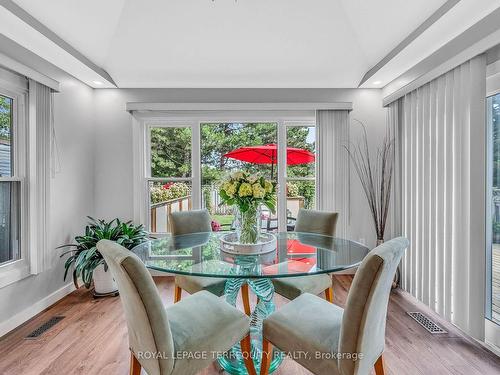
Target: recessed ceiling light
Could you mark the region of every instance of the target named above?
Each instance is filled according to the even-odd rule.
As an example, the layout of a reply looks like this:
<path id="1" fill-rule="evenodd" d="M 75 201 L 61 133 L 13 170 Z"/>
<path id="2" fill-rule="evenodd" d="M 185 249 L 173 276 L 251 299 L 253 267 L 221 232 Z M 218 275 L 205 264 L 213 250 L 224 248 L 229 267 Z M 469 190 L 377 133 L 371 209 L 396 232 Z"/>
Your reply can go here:
<path id="1" fill-rule="evenodd" d="M 378 85 L 382 83 L 382 82 L 378 80 L 373 82 L 372 81 L 373 85 Z"/>
<path id="2" fill-rule="evenodd" d="M 103 82 L 99 81 L 93 81 L 93 84 L 98 85 L 103 85 Z"/>

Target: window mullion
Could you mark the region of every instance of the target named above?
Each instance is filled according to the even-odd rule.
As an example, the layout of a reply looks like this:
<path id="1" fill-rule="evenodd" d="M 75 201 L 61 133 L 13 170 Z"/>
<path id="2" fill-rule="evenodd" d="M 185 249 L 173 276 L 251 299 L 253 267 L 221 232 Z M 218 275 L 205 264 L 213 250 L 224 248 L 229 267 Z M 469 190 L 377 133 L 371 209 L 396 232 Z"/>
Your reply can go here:
<path id="1" fill-rule="evenodd" d="M 191 135 L 192 144 L 191 147 L 191 157 L 192 169 L 191 173 L 192 179 L 192 185 L 191 187 L 193 208 L 200 209 L 202 204 L 201 201 L 201 139 L 201 130 L 200 121 L 192 124 Z"/>
<path id="2" fill-rule="evenodd" d="M 146 181 L 159 182 L 182 182 L 186 181 L 191 182 L 193 181 L 193 177 L 146 177 Z"/>
<path id="3" fill-rule="evenodd" d="M 287 208 L 286 177 L 286 157 L 287 159 L 286 151 L 287 141 L 286 126 L 281 120 L 278 124 L 278 161 L 277 165 L 278 175 L 278 231 L 286 231 L 287 225 L 287 216 L 286 212 Z"/>
<path id="4" fill-rule="evenodd" d="M 0 177 L 0 182 L 22 182 L 26 179 L 23 178 L 14 176 L 15 177 Z"/>

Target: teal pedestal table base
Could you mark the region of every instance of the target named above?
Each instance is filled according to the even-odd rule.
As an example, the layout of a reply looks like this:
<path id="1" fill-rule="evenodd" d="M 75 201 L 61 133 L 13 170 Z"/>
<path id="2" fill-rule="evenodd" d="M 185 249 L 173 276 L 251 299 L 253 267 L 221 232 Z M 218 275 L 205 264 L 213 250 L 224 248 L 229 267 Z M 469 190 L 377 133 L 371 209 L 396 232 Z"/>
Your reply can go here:
<path id="1" fill-rule="evenodd" d="M 250 317 L 251 355 L 257 374 L 260 374 L 260 367 L 262 356 L 262 346 L 263 338 L 262 334 L 263 320 L 275 310 L 274 299 L 274 287 L 271 279 L 259 279 L 231 278 L 226 281 L 225 290 L 225 297 L 227 302 L 236 307 L 237 297 L 242 286 L 246 283 L 258 298 L 258 302 Z M 218 359 L 219 364 L 227 373 L 237 375 L 248 375 L 239 343 L 231 349 L 222 357 Z M 269 373 L 274 372 L 283 360 L 281 353 L 273 353 L 273 359 L 270 365 Z"/>

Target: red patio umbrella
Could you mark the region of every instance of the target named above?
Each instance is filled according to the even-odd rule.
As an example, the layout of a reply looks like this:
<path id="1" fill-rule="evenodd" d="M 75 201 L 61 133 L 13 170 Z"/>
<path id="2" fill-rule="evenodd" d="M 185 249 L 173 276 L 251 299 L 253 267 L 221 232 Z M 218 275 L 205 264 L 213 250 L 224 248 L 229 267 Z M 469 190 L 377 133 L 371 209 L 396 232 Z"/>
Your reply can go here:
<path id="1" fill-rule="evenodd" d="M 242 147 L 229 152 L 223 155 L 225 157 L 256 164 L 271 164 L 271 179 L 273 176 L 274 164 L 277 164 L 277 154 L 278 152 L 276 144 L 268 144 L 266 145 Z M 287 165 L 307 164 L 315 161 L 315 155 L 311 152 L 305 149 L 289 147 L 287 147 Z"/>

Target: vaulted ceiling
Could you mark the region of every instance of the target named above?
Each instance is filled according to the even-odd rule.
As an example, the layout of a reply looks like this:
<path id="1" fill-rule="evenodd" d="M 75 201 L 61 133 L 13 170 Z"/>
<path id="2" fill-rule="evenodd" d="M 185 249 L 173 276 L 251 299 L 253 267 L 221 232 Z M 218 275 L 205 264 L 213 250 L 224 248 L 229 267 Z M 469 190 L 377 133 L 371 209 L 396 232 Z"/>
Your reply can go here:
<path id="1" fill-rule="evenodd" d="M 447 1 L 443 0 L 404 1 L 400 0 L 206 0 L 49 0 L 13 0 L 16 4 L 110 76 L 118 87 L 357 87 L 364 75 Z M 40 35 L 29 35 L 29 30 L 21 32 L 23 25 L 13 27 L 14 19 L 0 24 L 0 32 L 50 61 L 49 48 L 39 43 Z M 466 28 L 467 24 L 483 16 L 500 5 L 498 0 L 481 0 L 481 11 L 477 11 L 452 30 L 440 31 L 451 37 Z M 59 56 L 60 65 L 69 64 L 70 57 Z M 429 50 L 435 49 L 448 40 L 438 40 Z M 459 3 L 478 4 L 477 0 L 463 0 Z M 85 74 L 85 81 L 100 81 Z M 39 31 L 24 19 L 27 26 Z M 7 14 L 0 12 L 0 20 Z"/>

